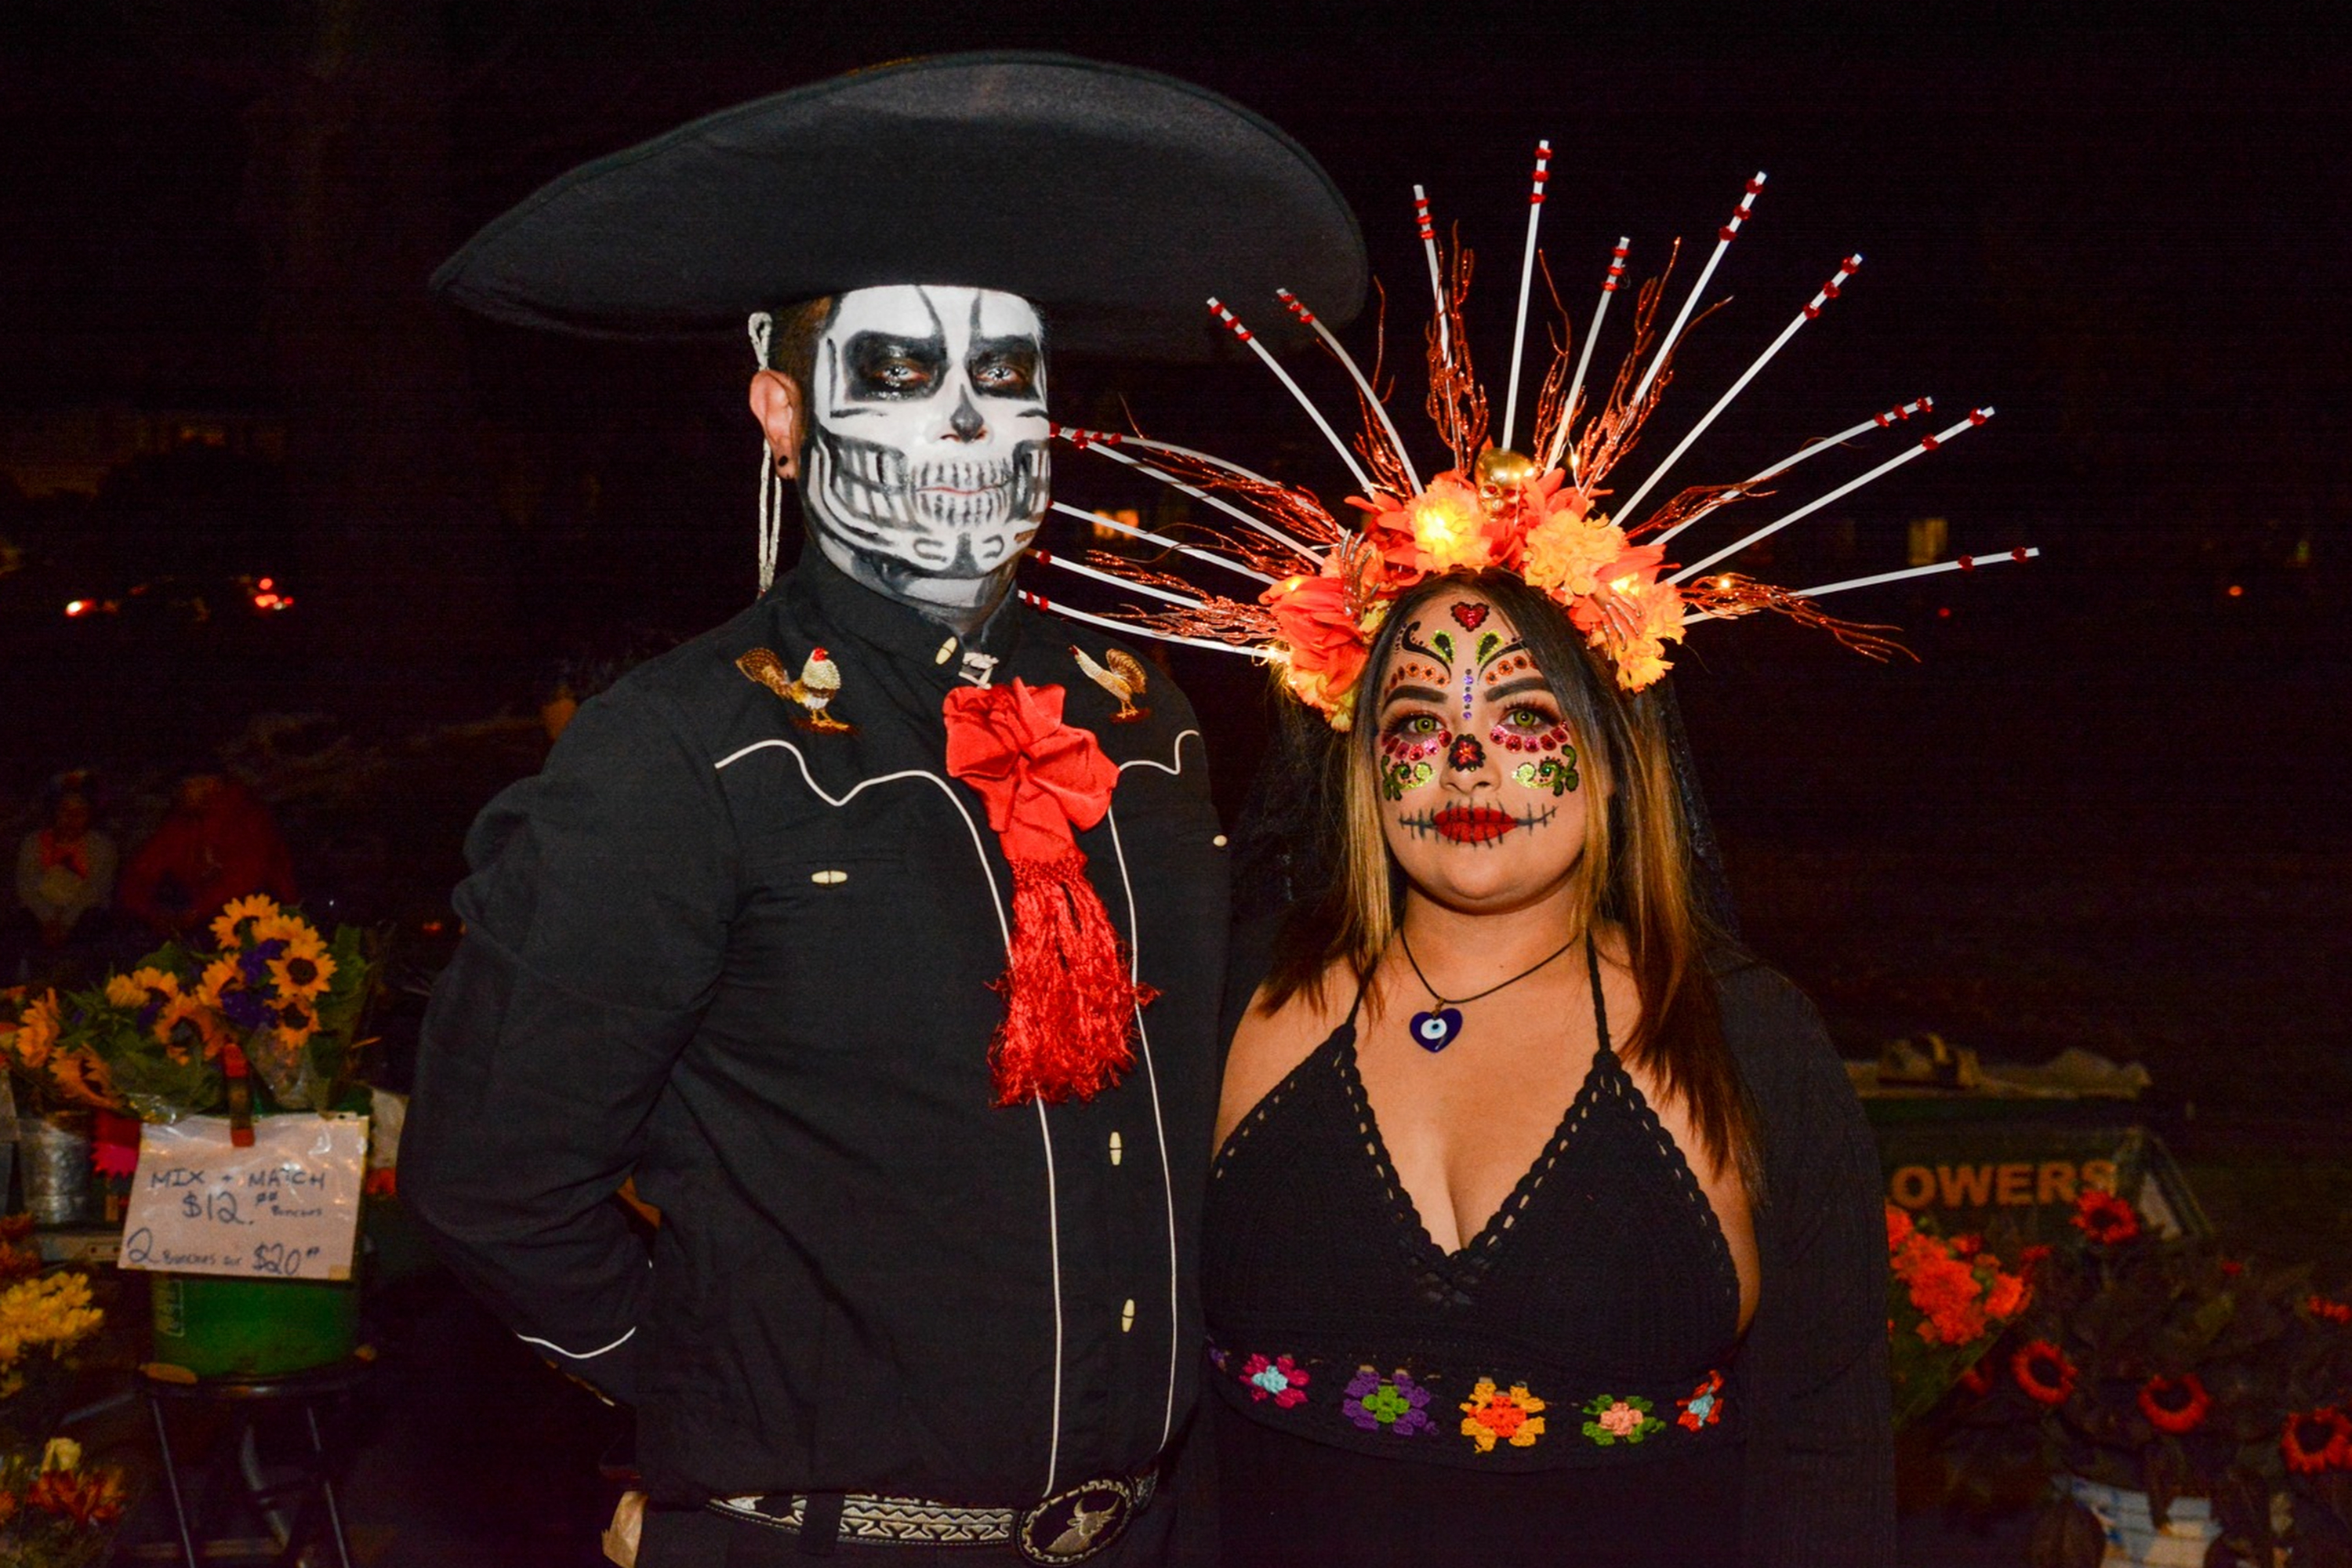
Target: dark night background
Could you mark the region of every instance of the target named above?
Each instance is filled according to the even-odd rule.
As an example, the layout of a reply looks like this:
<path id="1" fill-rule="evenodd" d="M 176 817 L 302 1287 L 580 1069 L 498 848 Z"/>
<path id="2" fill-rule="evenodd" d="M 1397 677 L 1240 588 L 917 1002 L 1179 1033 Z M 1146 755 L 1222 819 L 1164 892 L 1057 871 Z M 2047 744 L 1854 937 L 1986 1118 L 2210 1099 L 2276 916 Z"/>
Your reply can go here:
<path id="1" fill-rule="evenodd" d="M 899 54 L 997 46 L 1058 47 L 1163 69 L 1229 93 L 1296 133 L 1354 202 L 1391 300 L 1391 365 L 1417 330 L 1426 289 L 1409 204 L 1416 180 L 1482 257 L 1473 331 L 1490 387 L 1504 369 L 1532 141 L 1555 142 L 1545 253 L 1580 330 L 1615 236 L 1646 278 L 1679 234 L 1701 253 L 1753 170 L 1771 175 L 1645 447 L 1658 457 L 1851 249 L 1864 270 L 1675 470 L 1683 481 L 1738 478 L 1812 437 L 1927 392 L 1946 423 L 1979 403 L 2000 411 L 1988 426 L 1781 536 L 1744 563 L 1790 586 L 1902 566 L 1911 522 L 1948 518 L 1951 553 L 2041 545 L 2044 561 L 1835 600 L 1838 614 L 1901 623 L 1921 663 L 1877 667 L 1794 628 L 1749 623 L 1695 630 L 1676 676 L 1751 941 L 1817 997 L 1850 1056 L 1919 1028 L 2016 1060 L 2076 1045 L 2149 1065 L 2168 1114 L 2342 1152 L 2352 1065 L 2345 1016 L 2351 836 L 2339 774 L 2352 589 L 2352 24 L 2336 6 L 2163 10 L 2113 5 L 1746 8 L 1731 22 L 1696 5 L 1201 5 L 1170 16 L 1066 5 L 347 0 L 9 0 L 0 26 L 0 806 L 26 803 L 50 772 L 94 762 L 134 793 L 170 757 L 233 742 L 288 777 L 327 754 L 365 762 L 368 782 L 279 793 L 306 876 L 367 918 L 428 919 L 458 871 L 456 839 L 482 798 L 537 759 L 532 714 L 562 668 L 672 641 L 725 618 L 751 593 L 754 460 L 741 342 L 635 347 L 549 340 L 463 317 L 424 293 L 425 276 L 478 226 L 569 166 L 743 100 Z M 1339 469 L 1262 371 L 1241 362 L 1201 371 L 1057 366 L 1061 418 L 1144 428 L 1330 489 Z M 1176 670 L 1209 719 L 1222 800 L 1237 806 L 1265 722 L 1262 687 L 1241 662 L 1180 654 Z M 1107 464 L 1061 457 L 1060 500 L 1150 507 Z M 270 576 L 299 603 L 282 616 L 245 615 L 215 587 L 201 626 L 186 601 L 238 576 Z M 1801 500 L 1897 449 L 1884 437 L 1790 484 Z M 299 759 L 252 719 L 315 714 Z M 1418 442 L 1420 380 L 1404 375 L 1397 419 Z M 120 613 L 66 618 L 68 600 L 111 598 Z M 1307 381 L 1342 408 L 1337 372 L 1309 363 Z M 2314 1211 L 2349 1246 L 2341 1193 Z"/>

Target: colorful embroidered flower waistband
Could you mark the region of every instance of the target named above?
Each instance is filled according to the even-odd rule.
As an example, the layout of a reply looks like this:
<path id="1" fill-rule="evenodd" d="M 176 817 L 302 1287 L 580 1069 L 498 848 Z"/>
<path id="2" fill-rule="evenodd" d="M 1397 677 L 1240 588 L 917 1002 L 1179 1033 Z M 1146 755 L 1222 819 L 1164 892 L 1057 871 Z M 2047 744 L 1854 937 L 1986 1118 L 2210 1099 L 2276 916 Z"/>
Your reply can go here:
<path id="1" fill-rule="evenodd" d="M 1213 1344 L 1207 1354 L 1223 1397 L 1266 1425 L 1339 1446 L 1403 1451 L 1388 1446 L 1409 1441 L 1413 1455 L 1440 1462 L 1478 1464 L 1488 1455 L 1514 1468 L 1598 1462 L 1604 1451 L 1622 1454 L 1652 1443 L 1667 1449 L 1734 1435 L 1724 1369 L 1716 1366 L 1683 1378 L 1604 1387 L 1504 1366 L 1465 1363 L 1444 1373 L 1423 1364 L 1385 1365 L 1381 1362 L 1242 1351 Z"/>

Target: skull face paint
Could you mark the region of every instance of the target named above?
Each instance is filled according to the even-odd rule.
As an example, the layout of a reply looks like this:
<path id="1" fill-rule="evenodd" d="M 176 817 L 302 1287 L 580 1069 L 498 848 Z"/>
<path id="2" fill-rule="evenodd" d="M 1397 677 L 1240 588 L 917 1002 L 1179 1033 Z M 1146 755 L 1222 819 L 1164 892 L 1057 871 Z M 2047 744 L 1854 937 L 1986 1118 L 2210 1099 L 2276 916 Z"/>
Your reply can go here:
<path id="1" fill-rule="evenodd" d="M 1037 528 L 1047 503 L 1049 471 L 1042 322 L 1029 302 L 1008 293 L 959 287 L 899 285 L 855 289 L 841 297 L 815 347 L 801 495 L 821 545 L 845 569 L 892 595 L 949 605 L 991 603 Z"/>
<path id="2" fill-rule="evenodd" d="M 1506 611 L 1467 592 L 1458 600 L 1439 599 L 1440 614 L 1403 620 L 1380 677 L 1379 726 L 1371 756 L 1386 845 L 1414 894 L 1456 909 L 1516 907 L 1565 885 L 1581 858 L 1590 826 L 1565 711 Z"/>
<path id="3" fill-rule="evenodd" d="M 1433 713 L 1408 713 L 1383 731 L 1379 743 L 1381 754 L 1380 782 L 1382 796 L 1392 802 L 1402 800 L 1407 792 L 1426 785 L 1435 775 L 1434 757 L 1446 751 L 1453 739 Z"/>

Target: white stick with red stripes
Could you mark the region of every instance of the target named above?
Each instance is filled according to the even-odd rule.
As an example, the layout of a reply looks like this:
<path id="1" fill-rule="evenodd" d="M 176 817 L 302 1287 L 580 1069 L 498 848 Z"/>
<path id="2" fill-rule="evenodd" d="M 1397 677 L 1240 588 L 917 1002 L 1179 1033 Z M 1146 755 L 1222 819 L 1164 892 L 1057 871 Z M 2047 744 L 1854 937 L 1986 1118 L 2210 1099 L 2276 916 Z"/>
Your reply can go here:
<path id="1" fill-rule="evenodd" d="M 1417 184 L 1413 187 L 1416 222 L 1424 250 L 1433 293 L 1433 304 L 1439 336 L 1439 356 L 1442 361 L 1451 358 L 1446 291 L 1444 286 L 1428 199 L 1423 186 Z"/>
<path id="2" fill-rule="evenodd" d="M 1277 289 L 1277 295 L 1293 315 L 1314 331 L 1351 377 L 1367 405 L 1371 408 L 1386 436 L 1391 451 L 1409 479 L 1410 493 L 1418 494 L 1422 485 L 1399 432 L 1357 363 L 1318 317 L 1287 289 Z"/>
<path id="3" fill-rule="evenodd" d="M 1753 205 L 1768 176 L 1760 170 L 1749 182 L 1729 221 L 1718 232 L 1718 240 L 1634 393 L 1633 405 L 1638 407 L 1667 360 L 1670 353 L 1731 242 L 1752 212 Z"/>
<path id="4" fill-rule="evenodd" d="M 1678 584 L 1708 567 L 1872 482 L 1885 474 L 1927 453 L 1991 417 L 1995 410 L 1989 406 L 1974 410 L 1964 419 L 1940 432 L 1924 437 L 1920 443 L 1793 511 L 1675 574 L 1666 581 Z"/>
<path id="5" fill-rule="evenodd" d="M 1643 542 L 1662 544 L 1705 518 L 1715 510 L 1740 499 L 1756 487 L 1822 453 L 1838 447 L 1844 442 L 1933 409 L 1933 397 L 1926 396 L 1881 413 L 1827 437 L 1811 442 L 1717 497 L 1689 517 Z"/>
<path id="6" fill-rule="evenodd" d="M 2004 561 L 2023 562 L 2039 557 L 2042 552 L 2037 547 L 2020 547 L 1994 556 L 1978 557 L 1964 555 L 1947 562 L 1894 571 L 1806 588 L 1794 596 L 1810 600 L 1853 590 L 1958 571 L 1969 572 Z M 1737 618 L 1716 612 L 1696 612 L 1685 617 L 1687 624 L 1719 618 Z"/>
<path id="7" fill-rule="evenodd" d="M 1808 322 L 1818 318 L 1826 302 L 1840 296 L 1843 288 L 1863 263 L 1863 257 L 1858 253 L 1849 256 L 1807 305 L 1782 330 L 1617 510 L 1620 519 L 1630 518 L 1648 493 L 1775 355 Z"/>
<path id="8" fill-rule="evenodd" d="M 1559 467 L 1568 445 L 1570 427 L 1585 377 L 1611 300 L 1621 285 L 1630 245 L 1630 236 L 1622 236 L 1614 247 L 1590 330 L 1584 341 L 1566 399 L 1560 406 L 1558 424 L 1542 467 L 1547 471 Z"/>
<path id="9" fill-rule="evenodd" d="M 1296 382 L 1242 321 L 1214 296 L 1206 300 L 1209 308 L 1283 384 L 1332 446 L 1365 496 L 1376 494 L 1376 489 L 1354 454 Z"/>
<path id="10" fill-rule="evenodd" d="M 1516 413 L 1523 360 L 1523 352 L 1539 226 L 1551 147 L 1547 138 L 1538 142 L 1533 175 L 1513 347 L 1500 447 L 1510 449 L 1516 428 Z"/>

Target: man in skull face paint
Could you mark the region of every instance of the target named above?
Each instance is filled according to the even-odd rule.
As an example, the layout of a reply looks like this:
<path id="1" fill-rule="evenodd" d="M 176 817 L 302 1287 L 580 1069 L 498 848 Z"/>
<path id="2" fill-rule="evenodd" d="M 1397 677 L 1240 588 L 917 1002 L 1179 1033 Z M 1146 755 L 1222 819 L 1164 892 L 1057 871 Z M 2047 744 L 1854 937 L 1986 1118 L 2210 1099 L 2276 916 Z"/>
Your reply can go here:
<path id="1" fill-rule="evenodd" d="M 810 363 L 796 381 L 771 367 L 754 376 L 750 401 L 784 477 L 801 479 L 803 511 L 825 556 L 855 579 L 964 631 L 981 623 L 1001 600 L 1046 507 L 1049 470 L 1044 328 L 1034 305 L 1012 294 L 973 288 L 899 285 L 860 289 L 824 304 Z"/>
<path id="2" fill-rule="evenodd" d="M 745 105 L 566 176 L 483 231 L 436 279 L 460 302 L 510 321 L 612 333 L 741 329 L 746 313 L 791 300 L 749 392 L 771 474 L 797 480 L 814 548 L 751 608 L 584 703 L 541 773 L 493 801 L 469 837 L 464 944 L 434 992 L 404 1153 L 404 1195 L 458 1272 L 543 1359 L 638 1413 L 639 1511 L 617 1519 L 607 1552 L 647 1568 L 781 1563 L 841 1548 L 872 1563 L 1157 1563 L 1181 1522 L 1173 1470 L 1194 1399 L 1200 1331 L 1192 1257 L 1209 1149 L 1226 910 L 1223 851 L 1190 709 L 1155 673 L 1147 703 L 1118 705 L 1081 660 L 1143 669 L 1093 632 L 1047 621 L 1008 591 L 1047 505 L 1045 338 L 1080 351 L 1199 358 L 1208 292 L 1306 286 L 1340 319 L 1362 298 L 1363 261 L 1352 218 L 1307 154 L 1244 110 L 1168 79 L 1045 55 L 909 61 Z M 630 1173 L 662 1218 L 648 1256 L 610 1196 Z"/>

